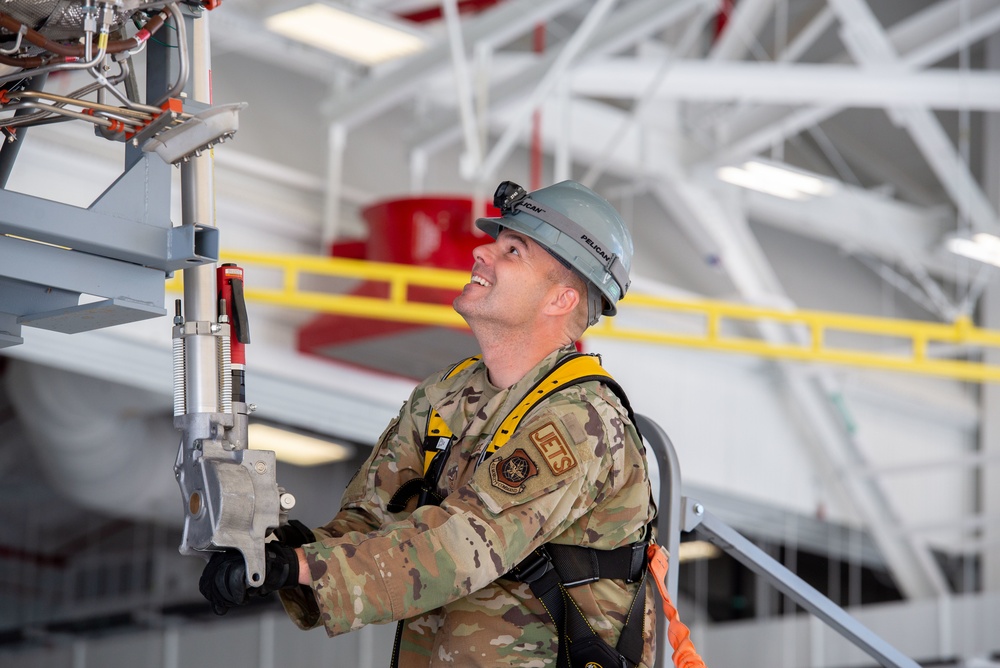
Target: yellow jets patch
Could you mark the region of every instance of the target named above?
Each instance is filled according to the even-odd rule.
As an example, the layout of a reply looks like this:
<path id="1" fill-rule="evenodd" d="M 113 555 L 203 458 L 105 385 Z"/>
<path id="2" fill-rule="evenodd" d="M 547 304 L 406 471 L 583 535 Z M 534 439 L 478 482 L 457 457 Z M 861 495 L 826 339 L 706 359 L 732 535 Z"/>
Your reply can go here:
<path id="1" fill-rule="evenodd" d="M 561 475 L 576 467 L 578 463 L 567 439 L 554 423 L 549 422 L 529 433 L 529 438 L 539 451 L 548 467 L 556 477 Z"/>

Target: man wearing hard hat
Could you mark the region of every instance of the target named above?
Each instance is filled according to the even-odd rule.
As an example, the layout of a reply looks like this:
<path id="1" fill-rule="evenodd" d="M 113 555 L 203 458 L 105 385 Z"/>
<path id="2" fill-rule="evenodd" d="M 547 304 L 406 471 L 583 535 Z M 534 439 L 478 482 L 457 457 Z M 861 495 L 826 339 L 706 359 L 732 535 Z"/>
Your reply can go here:
<path id="1" fill-rule="evenodd" d="M 483 353 L 435 374 L 417 386 L 345 491 L 340 512 L 328 525 L 310 530 L 297 522 L 276 531 L 279 541 L 267 543 L 267 572 L 262 587 L 247 589 L 242 555 L 235 551 L 215 553 L 202 576 L 201 589 L 218 612 L 246 602 L 250 596 L 279 591 L 288 614 L 303 629 L 323 625 L 332 636 L 370 624 L 400 620 L 392 663 L 401 666 L 653 666 L 654 618 L 645 555 L 654 516 L 645 453 L 624 394 L 594 356 L 578 354 L 573 343 L 602 315 L 612 316 L 627 289 L 634 245 L 620 216 L 608 202 L 579 183 L 567 181 L 529 193 L 509 182 L 502 183 L 493 199 L 502 217 L 479 219 L 476 224 L 494 240 L 474 249 L 471 279 L 453 303 L 473 332 Z"/>

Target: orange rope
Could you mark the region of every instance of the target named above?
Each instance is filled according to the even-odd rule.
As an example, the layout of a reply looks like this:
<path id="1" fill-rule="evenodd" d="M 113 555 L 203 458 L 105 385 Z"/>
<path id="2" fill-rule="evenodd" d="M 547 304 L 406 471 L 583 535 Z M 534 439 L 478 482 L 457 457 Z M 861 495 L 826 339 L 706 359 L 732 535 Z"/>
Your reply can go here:
<path id="1" fill-rule="evenodd" d="M 697 652 L 690 638 L 690 630 L 684 623 L 680 621 L 678 613 L 672 602 L 666 587 L 666 576 L 668 568 L 668 558 L 666 550 L 652 541 L 647 549 L 647 557 L 650 571 L 653 575 L 663 603 L 663 607 L 668 623 L 668 639 L 674 650 L 672 658 L 676 668 L 706 668 L 704 661 Z"/>

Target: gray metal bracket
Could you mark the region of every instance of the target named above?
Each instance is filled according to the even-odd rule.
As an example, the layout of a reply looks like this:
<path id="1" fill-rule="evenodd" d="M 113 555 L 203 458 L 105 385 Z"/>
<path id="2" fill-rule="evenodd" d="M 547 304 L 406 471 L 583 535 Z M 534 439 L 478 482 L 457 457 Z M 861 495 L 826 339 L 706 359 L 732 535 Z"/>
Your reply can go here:
<path id="1" fill-rule="evenodd" d="M 217 261 L 219 252 L 218 228 L 197 224 L 173 227 L 170 220 L 170 166 L 151 156 L 144 156 L 132 164 L 90 207 L 84 208 L 0 188 L 0 348 L 22 343 L 21 326 L 29 326 L 67 333 L 78 333 L 164 315 L 164 279 L 169 272 Z"/>
<path id="2" fill-rule="evenodd" d="M 233 442 L 228 434 L 245 431 L 245 412 L 234 421 L 234 413 L 196 413 L 175 417 L 175 424 L 183 431 L 174 472 L 186 505 L 182 540 L 179 551 L 186 555 L 203 555 L 226 548 L 236 549 L 243 555 L 247 569 L 247 585 L 260 586 L 265 574 L 265 556 L 262 547 L 268 531 L 280 523 L 281 492 L 275 481 L 276 465 L 275 454 L 271 451 L 246 449 Z M 236 424 L 241 417 L 243 425 Z"/>
<path id="3" fill-rule="evenodd" d="M 147 156 L 131 167 L 87 209 L 12 191 L 0 190 L 0 234 L 15 236 L 57 246 L 74 251 L 157 269 L 165 273 L 218 260 L 218 231 L 214 226 L 200 225 L 172 227 L 169 217 L 170 167 L 152 156 Z M 167 169 L 164 181 L 155 185 L 150 180 L 153 176 L 164 177 L 155 173 Z M 163 191 L 153 196 L 161 187 Z"/>

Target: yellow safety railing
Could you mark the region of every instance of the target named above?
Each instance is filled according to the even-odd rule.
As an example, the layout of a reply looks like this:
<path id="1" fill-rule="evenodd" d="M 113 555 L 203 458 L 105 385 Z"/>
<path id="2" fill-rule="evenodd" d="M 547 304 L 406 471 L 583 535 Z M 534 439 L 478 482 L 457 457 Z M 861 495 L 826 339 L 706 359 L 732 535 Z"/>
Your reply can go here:
<path id="1" fill-rule="evenodd" d="M 974 348 L 1000 348 L 1000 332 L 975 327 L 967 317 L 950 324 L 805 310 L 787 310 L 708 300 L 689 301 L 630 294 L 621 302 L 629 307 L 700 315 L 704 320 L 702 331 L 696 334 L 667 332 L 619 326 L 614 319 L 604 319 L 590 330 L 591 334 L 655 343 L 741 353 L 771 358 L 855 366 L 947 377 L 976 382 L 1000 381 L 1000 366 L 985 364 L 979 361 L 933 357 L 930 350 L 931 345 L 963 346 Z M 768 322 L 803 328 L 808 344 L 777 343 L 757 338 L 723 333 L 724 324 L 732 325 L 741 321 Z M 829 343 L 830 334 L 867 336 L 874 349 L 839 347 Z"/>
<path id="2" fill-rule="evenodd" d="M 244 293 L 249 301 L 305 310 L 385 320 L 429 324 L 465 326 L 464 320 L 448 305 L 413 301 L 410 288 L 461 289 L 469 280 L 469 273 L 405 265 L 339 258 L 247 252 L 225 252 L 221 253 L 220 262 L 234 262 L 245 269 L 246 278 Z M 319 282 L 325 278 L 374 281 L 386 284 L 385 298 L 352 295 L 309 286 L 309 282 Z M 180 271 L 166 284 L 169 291 L 181 291 Z M 350 285 L 344 284 L 339 288 L 346 289 Z"/>
<path id="3" fill-rule="evenodd" d="M 1000 365 L 931 356 L 930 347 L 936 345 L 1000 348 L 1000 332 L 978 328 L 965 318 L 949 324 L 804 310 L 788 310 L 709 300 L 683 300 L 630 293 L 621 303 L 619 318 L 606 318 L 588 331 L 588 335 L 747 354 L 772 358 L 846 365 L 948 377 L 975 382 L 1000 381 Z M 464 320 L 447 304 L 415 301 L 413 288 L 458 290 L 468 282 L 469 272 L 337 258 L 245 252 L 222 252 L 221 262 L 235 262 L 246 270 L 245 296 L 251 301 L 304 310 L 402 322 L 465 327 Z M 801 328 L 808 343 L 777 343 L 739 334 L 740 325 L 770 323 Z M 697 317 L 699 322 L 686 321 L 686 331 L 667 331 L 665 326 L 654 328 L 625 326 L 618 323 L 637 320 L 640 311 Z M 385 283 L 384 298 L 343 294 L 356 280 Z M 867 349 L 831 345 L 831 334 L 869 337 Z M 181 286 L 180 273 L 167 282 L 167 290 L 178 291 Z M 340 285 L 328 284 L 340 278 Z"/>

